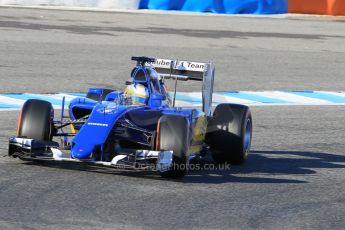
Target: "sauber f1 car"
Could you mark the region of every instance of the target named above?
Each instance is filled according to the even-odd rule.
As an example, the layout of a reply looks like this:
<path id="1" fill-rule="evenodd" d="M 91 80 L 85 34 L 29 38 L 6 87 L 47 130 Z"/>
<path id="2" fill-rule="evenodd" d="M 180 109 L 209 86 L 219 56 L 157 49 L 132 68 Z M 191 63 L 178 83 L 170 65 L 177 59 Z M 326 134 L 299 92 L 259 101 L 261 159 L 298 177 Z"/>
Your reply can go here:
<path id="1" fill-rule="evenodd" d="M 209 153 L 217 163 L 241 164 L 245 161 L 250 150 L 252 135 L 252 117 L 248 106 L 236 104 L 219 104 L 212 110 L 212 100 L 215 69 L 213 63 L 201 63 L 186 61 L 159 59 L 144 57 L 131 57 L 137 63 L 130 75 L 130 80 L 126 82 L 127 89 L 123 92 L 99 88 L 90 88 L 86 97 L 79 97 L 72 100 L 69 105 L 69 116 L 64 115 L 65 99 L 62 100 L 62 109 L 59 119 L 54 120 L 54 111 L 52 105 L 46 101 L 34 99 L 29 99 L 24 103 L 18 122 L 17 135 L 9 139 L 9 156 L 16 157 L 25 160 L 49 160 L 79 162 L 112 167 L 118 167 L 128 169 L 150 169 L 158 171 L 161 176 L 168 178 L 177 178 L 182 177 L 187 173 L 189 161 L 194 157 L 202 157 Z M 202 105 L 198 107 L 184 108 L 175 106 L 177 81 L 202 81 Z M 166 80 L 172 80 L 175 86 L 174 92 L 168 93 L 165 86 Z M 141 91 L 137 94 L 133 93 L 133 89 Z M 68 125 L 71 130 L 67 132 Z"/>

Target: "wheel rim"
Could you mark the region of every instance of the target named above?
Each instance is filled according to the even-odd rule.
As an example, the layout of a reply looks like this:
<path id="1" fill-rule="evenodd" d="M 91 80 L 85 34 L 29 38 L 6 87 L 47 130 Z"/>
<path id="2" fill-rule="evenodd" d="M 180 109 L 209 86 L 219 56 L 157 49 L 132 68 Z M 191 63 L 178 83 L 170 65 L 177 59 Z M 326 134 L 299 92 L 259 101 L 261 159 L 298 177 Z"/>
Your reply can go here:
<path id="1" fill-rule="evenodd" d="M 245 125 L 245 130 L 244 143 L 244 147 L 245 153 L 248 153 L 250 151 L 252 135 L 252 124 L 251 119 L 248 118 Z"/>

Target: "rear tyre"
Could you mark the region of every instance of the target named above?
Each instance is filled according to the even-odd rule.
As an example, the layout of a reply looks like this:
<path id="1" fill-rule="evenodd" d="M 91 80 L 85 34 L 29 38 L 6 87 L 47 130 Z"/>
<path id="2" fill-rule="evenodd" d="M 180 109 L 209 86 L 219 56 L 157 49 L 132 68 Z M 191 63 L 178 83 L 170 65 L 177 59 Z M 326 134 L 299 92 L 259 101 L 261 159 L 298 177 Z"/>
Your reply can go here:
<path id="1" fill-rule="evenodd" d="M 158 122 L 156 138 L 156 151 L 173 150 L 173 166 L 169 170 L 165 172 L 161 172 L 160 175 L 165 178 L 181 178 L 185 176 L 187 172 L 188 162 L 188 145 L 189 133 L 188 124 L 187 120 L 183 117 L 171 115 L 163 115 Z"/>
<path id="2" fill-rule="evenodd" d="M 250 110 L 247 106 L 235 104 L 219 104 L 216 108 L 213 114 L 213 118 L 209 122 L 206 140 L 210 147 L 214 160 L 218 163 L 229 163 L 235 165 L 241 164 L 246 161 L 251 147 L 252 131 L 252 118 Z"/>
<path id="3" fill-rule="evenodd" d="M 29 139 L 33 139 L 41 141 L 48 141 L 52 140 L 54 129 L 53 121 L 54 115 L 54 111 L 51 103 L 46 101 L 33 99 L 28 99 L 24 104 L 18 122 L 17 137 L 24 137 Z"/>

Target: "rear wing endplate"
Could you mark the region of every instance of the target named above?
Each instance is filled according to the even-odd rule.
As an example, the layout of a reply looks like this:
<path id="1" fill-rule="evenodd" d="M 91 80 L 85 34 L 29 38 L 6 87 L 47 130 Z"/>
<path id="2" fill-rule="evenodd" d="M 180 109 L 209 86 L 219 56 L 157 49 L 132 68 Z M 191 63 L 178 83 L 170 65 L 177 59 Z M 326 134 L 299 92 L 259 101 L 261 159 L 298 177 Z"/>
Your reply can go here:
<path id="1" fill-rule="evenodd" d="M 177 78 L 181 77 L 181 80 L 186 80 L 186 78 L 189 80 L 202 81 L 203 83 L 202 92 L 203 110 L 206 115 L 210 117 L 212 114 L 212 99 L 214 79 L 215 72 L 215 68 L 214 64 L 210 63 L 202 63 L 198 62 L 184 61 L 165 59 L 155 59 L 155 62 L 149 63 L 154 67 L 157 72 L 163 76 L 173 76 L 173 78 Z"/>

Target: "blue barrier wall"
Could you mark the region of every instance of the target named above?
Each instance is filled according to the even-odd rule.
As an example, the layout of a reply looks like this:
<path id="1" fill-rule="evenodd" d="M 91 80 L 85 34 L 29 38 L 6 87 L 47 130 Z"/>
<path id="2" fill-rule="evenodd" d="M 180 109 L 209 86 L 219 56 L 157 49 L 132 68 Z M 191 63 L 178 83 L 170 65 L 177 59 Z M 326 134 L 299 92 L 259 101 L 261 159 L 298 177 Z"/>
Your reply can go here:
<path id="1" fill-rule="evenodd" d="M 211 12 L 215 13 L 238 14 L 268 14 L 287 13 L 288 5 L 288 0 L 140 0 L 140 9 L 172 10 L 188 11 L 197 12 Z"/>

